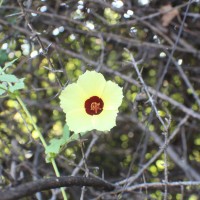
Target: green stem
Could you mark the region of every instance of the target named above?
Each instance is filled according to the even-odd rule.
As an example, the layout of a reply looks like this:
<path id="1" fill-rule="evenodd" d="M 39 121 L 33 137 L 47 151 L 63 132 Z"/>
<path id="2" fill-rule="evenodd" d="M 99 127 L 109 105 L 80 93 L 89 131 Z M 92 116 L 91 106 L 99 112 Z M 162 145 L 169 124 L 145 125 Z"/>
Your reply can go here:
<path id="1" fill-rule="evenodd" d="M 40 139 L 45 149 L 47 147 L 47 143 L 46 143 L 44 138 L 38 127 L 34 121 L 31 115 L 26 106 L 19 95 L 15 95 L 15 97 L 19 103 L 29 119 L 31 124 L 32 124 L 34 128 L 37 132 Z M 60 177 L 60 174 L 54 158 L 51 158 L 51 163 L 55 172 L 55 173 L 57 177 Z M 61 190 L 63 197 L 64 200 L 67 200 L 67 196 L 65 191 L 64 188 L 61 188 Z"/>
<path id="2" fill-rule="evenodd" d="M 45 149 L 47 146 L 47 145 L 44 139 L 44 138 L 38 128 L 32 117 L 30 113 L 23 102 L 21 98 L 17 95 L 15 96 L 17 100 L 21 106 L 28 117 L 30 121 L 30 122 L 33 126 L 34 128 L 37 132 L 42 143 Z"/>
<path id="3" fill-rule="evenodd" d="M 54 169 L 55 173 L 57 177 L 60 177 L 60 173 L 59 172 L 54 158 L 51 158 L 51 162 Z M 65 191 L 63 187 L 62 186 L 61 190 L 64 200 L 67 200 L 67 196 Z"/>

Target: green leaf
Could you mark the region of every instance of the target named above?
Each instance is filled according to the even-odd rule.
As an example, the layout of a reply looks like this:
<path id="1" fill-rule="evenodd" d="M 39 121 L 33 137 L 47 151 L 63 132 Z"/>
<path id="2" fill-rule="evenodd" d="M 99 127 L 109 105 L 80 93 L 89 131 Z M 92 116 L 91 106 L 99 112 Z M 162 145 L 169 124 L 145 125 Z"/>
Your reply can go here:
<path id="1" fill-rule="evenodd" d="M 12 66 L 12 64 L 19 58 L 17 58 L 9 62 L 7 62 L 4 66 L 3 71 L 5 71 L 5 69 L 6 69 L 11 66 Z"/>
<path id="2" fill-rule="evenodd" d="M 14 82 L 12 83 L 17 82 L 20 80 L 14 75 L 7 74 L 3 74 L 1 75 L 0 76 L 0 81 L 5 82 Z"/>
<path id="3" fill-rule="evenodd" d="M 0 59 L 0 65 L 2 66 L 8 59 L 8 55 L 6 51 L 1 49 L 0 50 L 0 56 L 1 54 Z"/>
<path id="4" fill-rule="evenodd" d="M 2 83 L 1 85 L 0 83 L 0 95 L 4 94 L 7 90 L 7 86 L 6 85 Z"/>
<path id="5" fill-rule="evenodd" d="M 69 128 L 67 124 L 66 123 L 63 129 L 63 133 L 62 137 L 58 139 L 59 138 L 52 138 L 54 139 L 50 140 L 50 144 L 46 147 L 45 151 L 46 155 L 46 161 L 47 163 L 51 162 L 51 159 L 56 157 L 59 152 L 61 152 L 63 148 L 65 148 L 68 143 L 73 141 L 79 139 L 79 134 L 74 134 L 70 136 L 70 133 Z M 85 135 L 87 133 L 83 132 L 85 133 L 80 133 L 81 136 Z"/>
<path id="6" fill-rule="evenodd" d="M 0 89 L 7 90 L 7 84 L 3 83 L 0 84 Z"/>
<path id="7" fill-rule="evenodd" d="M 3 70 L 0 66 L 0 74 L 2 74 Z"/>
<path id="8" fill-rule="evenodd" d="M 26 78 L 23 78 L 19 79 L 19 82 L 17 82 L 13 85 L 9 86 L 9 90 L 11 93 L 15 92 L 15 91 L 20 89 L 24 89 L 25 85 L 24 84 L 24 79 Z"/>
<path id="9" fill-rule="evenodd" d="M 63 134 L 61 138 L 57 139 L 58 138 L 52 138 L 54 139 L 50 140 L 50 144 L 46 147 L 45 152 L 47 155 L 47 162 L 50 161 L 51 158 L 56 156 L 60 151 L 60 149 L 68 140 L 70 134 L 69 129 L 67 125 L 66 123 L 63 129 Z"/>
<path id="10" fill-rule="evenodd" d="M 1 89 L 0 90 L 0 95 L 3 95 L 5 92 L 5 90 Z"/>
<path id="11" fill-rule="evenodd" d="M 67 124 L 65 124 L 63 130 L 63 137 L 66 139 L 68 139 L 70 135 L 70 133 L 69 128 Z"/>
<path id="12" fill-rule="evenodd" d="M 50 153 L 58 154 L 61 146 L 64 144 L 63 138 L 59 138 L 61 139 L 53 139 L 50 141 L 50 145 L 47 146 L 45 151 L 47 154 Z"/>

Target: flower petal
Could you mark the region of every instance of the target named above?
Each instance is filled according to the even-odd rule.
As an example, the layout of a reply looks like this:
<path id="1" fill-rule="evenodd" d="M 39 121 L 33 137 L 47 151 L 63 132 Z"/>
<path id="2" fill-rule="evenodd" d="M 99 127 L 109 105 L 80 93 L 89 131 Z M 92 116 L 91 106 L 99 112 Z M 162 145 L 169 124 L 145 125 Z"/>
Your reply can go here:
<path id="1" fill-rule="evenodd" d="M 122 101 L 123 96 L 122 92 L 122 88 L 116 84 L 110 81 L 106 82 L 102 74 L 98 73 L 94 71 L 87 71 L 82 75 L 80 76 L 77 82 L 69 85 L 63 90 L 60 96 L 60 103 L 63 110 L 66 114 L 66 121 L 68 125 L 70 130 L 76 132 L 74 133 L 79 133 L 93 130 L 94 129 L 101 131 L 108 131 L 116 125 L 116 117 L 118 112 L 118 108 Z M 98 97 L 102 99 L 103 103 L 102 102 L 103 111 L 97 114 L 93 115 L 87 112 L 86 113 L 85 104 L 86 100 L 90 99 L 92 97 Z"/>
<path id="2" fill-rule="evenodd" d="M 66 114 L 66 119 L 67 125 L 68 125 L 70 130 L 76 132 L 74 133 L 79 133 L 89 131 L 93 129 L 92 121 L 90 120 L 92 120 L 92 116 L 91 116 L 87 114 L 86 113 L 84 109 L 76 111 L 73 112 L 70 112 Z"/>
<path id="3" fill-rule="evenodd" d="M 92 119 L 92 122 L 94 129 L 101 131 L 108 131 L 116 125 L 116 118 L 118 111 L 105 110 L 99 115 L 94 115 Z"/>
<path id="4" fill-rule="evenodd" d="M 87 71 L 82 75 L 80 76 L 77 82 L 77 83 L 84 91 L 87 94 L 88 98 L 92 96 L 101 96 L 104 89 L 104 87 L 106 83 L 106 81 L 101 73 L 98 73 L 94 71 Z"/>
<path id="5" fill-rule="evenodd" d="M 84 108 L 84 100 L 86 97 L 84 93 L 81 89 L 77 84 L 74 83 L 69 85 L 61 92 L 60 99 L 60 103 L 61 107 L 65 113 L 75 110 L 79 110 Z"/>
<path id="6" fill-rule="evenodd" d="M 101 97 L 103 99 L 104 105 L 104 110 L 118 110 L 118 107 L 121 105 L 123 97 L 122 88 L 117 85 L 116 83 L 109 81 L 107 81 L 104 90 Z"/>

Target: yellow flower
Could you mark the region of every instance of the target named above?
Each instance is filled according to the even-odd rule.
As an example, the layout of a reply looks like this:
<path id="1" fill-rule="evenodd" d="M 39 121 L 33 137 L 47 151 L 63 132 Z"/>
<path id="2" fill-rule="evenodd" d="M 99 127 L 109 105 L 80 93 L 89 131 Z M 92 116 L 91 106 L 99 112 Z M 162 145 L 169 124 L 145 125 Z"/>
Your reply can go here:
<path id="1" fill-rule="evenodd" d="M 95 129 L 101 131 L 107 131 L 116 125 L 116 117 L 118 112 L 118 108 L 121 104 L 123 96 L 122 92 L 122 88 L 115 83 L 110 81 L 106 81 L 103 75 L 94 71 L 87 71 L 77 79 L 77 83 L 73 83 L 67 86 L 62 92 L 60 96 L 60 103 L 63 110 L 66 114 L 66 121 L 68 125 L 70 130 L 78 133 L 89 131 Z"/>

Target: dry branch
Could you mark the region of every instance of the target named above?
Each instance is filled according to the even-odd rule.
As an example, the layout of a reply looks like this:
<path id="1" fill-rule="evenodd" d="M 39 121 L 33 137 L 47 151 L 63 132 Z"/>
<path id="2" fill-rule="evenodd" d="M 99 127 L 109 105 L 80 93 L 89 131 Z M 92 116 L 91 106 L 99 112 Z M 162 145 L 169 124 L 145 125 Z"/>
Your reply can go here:
<path id="1" fill-rule="evenodd" d="M 20 199 L 20 198 L 32 195 L 37 192 L 51 189 L 63 187 L 82 186 L 87 186 L 94 187 L 99 189 L 103 189 L 108 191 L 116 189 L 114 185 L 113 185 L 98 179 L 81 177 L 65 176 L 61 177 L 57 177 L 45 179 L 43 179 L 31 182 L 14 187 L 9 188 L 2 190 L 0 190 L 0 200 L 13 200 Z"/>

